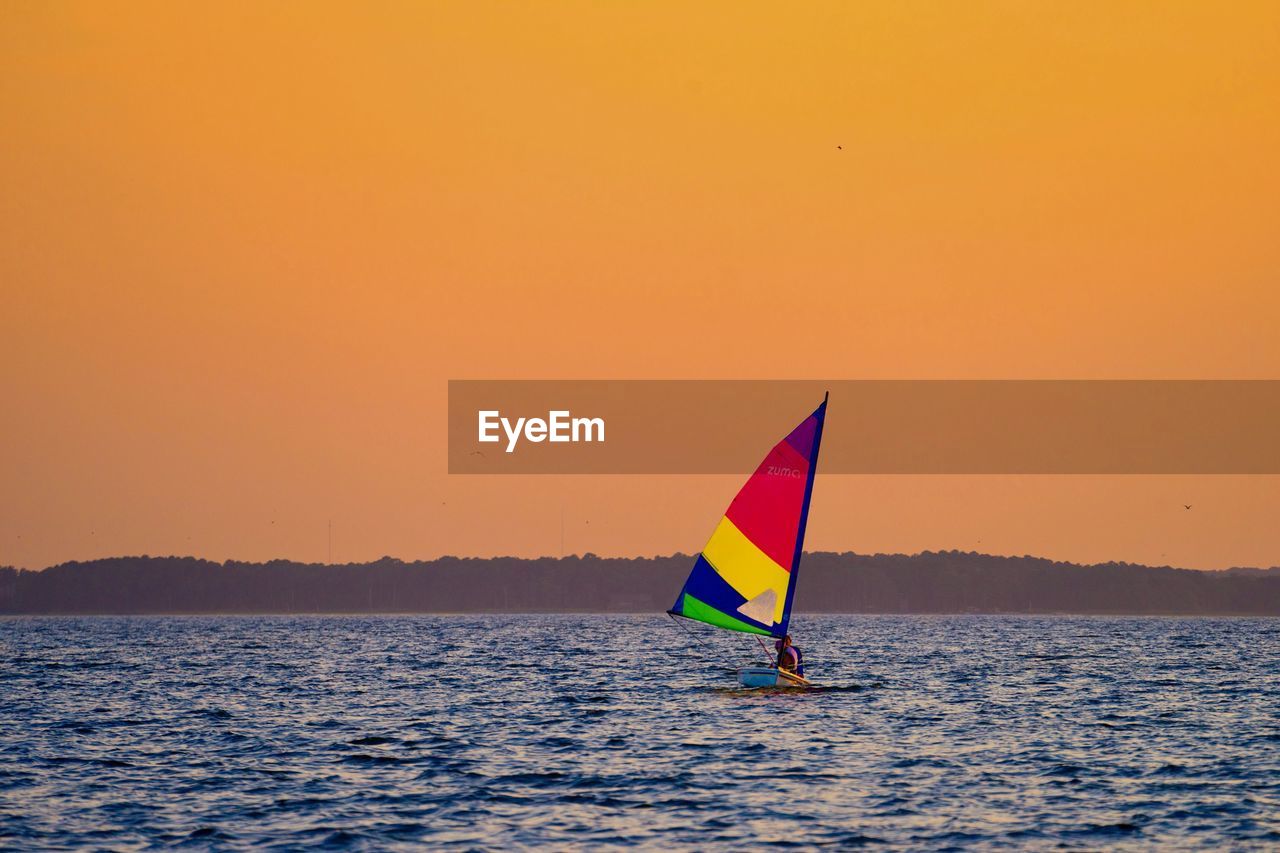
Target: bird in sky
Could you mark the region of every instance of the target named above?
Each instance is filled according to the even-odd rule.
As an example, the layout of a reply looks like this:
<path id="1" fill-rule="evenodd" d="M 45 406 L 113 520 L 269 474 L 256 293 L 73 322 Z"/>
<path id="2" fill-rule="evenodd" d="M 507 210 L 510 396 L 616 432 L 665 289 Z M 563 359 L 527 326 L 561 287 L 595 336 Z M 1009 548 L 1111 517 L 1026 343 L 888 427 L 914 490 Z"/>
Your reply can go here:
<path id="1" fill-rule="evenodd" d="M 1184 505 L 1185 510 L 1189 510 L 1193 507 L 1190 505 Z"/>

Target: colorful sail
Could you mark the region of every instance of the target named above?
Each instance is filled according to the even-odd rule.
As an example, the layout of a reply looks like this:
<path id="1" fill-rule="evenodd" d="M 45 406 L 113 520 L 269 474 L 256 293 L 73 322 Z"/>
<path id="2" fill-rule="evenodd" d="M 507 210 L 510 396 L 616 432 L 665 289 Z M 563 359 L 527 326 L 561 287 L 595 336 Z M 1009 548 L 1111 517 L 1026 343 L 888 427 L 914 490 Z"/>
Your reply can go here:
<path id="1" fill-rule="evenodd" d="M 792 606 L 827 403 L 823 403 L 771 451 L 737 494 L 697 561 L 670 613 L 733 630 L 779 637 L 786 635 Z"/>

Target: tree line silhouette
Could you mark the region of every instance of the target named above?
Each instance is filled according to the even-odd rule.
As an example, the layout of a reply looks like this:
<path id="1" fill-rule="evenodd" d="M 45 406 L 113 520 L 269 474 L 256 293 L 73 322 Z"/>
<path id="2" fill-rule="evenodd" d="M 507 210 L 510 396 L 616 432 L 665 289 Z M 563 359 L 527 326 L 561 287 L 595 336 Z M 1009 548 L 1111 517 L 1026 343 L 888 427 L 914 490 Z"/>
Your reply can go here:
<path id="1" fill-rule="evenodd" d="M 39 571 L 0 568 L 0 614 L 539 612 L 660 612 L 672 605 L 694 560 L 683 554 L 654 558 L 604 558 L 589 554 L 558 559 L 448 558 L 407 563 L 387 556 L 371 563 L 310 564 L 279 560 L 262 563 L 216 562 L 189 557 L 124 557 L 65 563 Z M 1032 557 L 1000 557 L 969 552 L 952 551 L 897 555 L 816 552 L 804 556 L 796 612 L 853 613 L 1023 613 L 1280 615 L 1280 569 L 1209 572 L 1119 563 L 1080 565 Z"/>

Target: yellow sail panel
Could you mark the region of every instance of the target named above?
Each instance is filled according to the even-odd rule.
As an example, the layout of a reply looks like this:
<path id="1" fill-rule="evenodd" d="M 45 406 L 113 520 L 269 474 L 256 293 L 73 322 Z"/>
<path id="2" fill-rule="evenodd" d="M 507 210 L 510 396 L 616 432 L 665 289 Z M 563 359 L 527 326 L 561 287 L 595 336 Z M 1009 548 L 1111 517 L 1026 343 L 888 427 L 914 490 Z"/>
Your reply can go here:
<path id="1" fill-rule="evenodd" d="M 767 591 L 773 591 L 773 606 L 767 624 L 781 622 L 790 575 L 747 538 L 728 517 L 723 517 L 702 553 L 718 574 L 747 600 L 747 606 Z M 745 615 L 753 615 L 748 608 Z"/>

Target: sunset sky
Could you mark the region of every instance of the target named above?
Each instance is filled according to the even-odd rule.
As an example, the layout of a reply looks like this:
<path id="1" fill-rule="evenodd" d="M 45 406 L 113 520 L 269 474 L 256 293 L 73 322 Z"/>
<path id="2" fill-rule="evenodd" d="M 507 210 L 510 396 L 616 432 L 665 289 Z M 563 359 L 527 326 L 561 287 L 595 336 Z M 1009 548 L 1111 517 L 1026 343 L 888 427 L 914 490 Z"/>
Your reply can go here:
<path id="1" fill-rule="evenodd" d="M 738 486 L 728 477 L 449 477 L 445 462 L 446 380 L 458 378 L 1280 378 L 1280 3 L 1240 3 L 426 4 L 6 2 L 0 12 L 0 563 L 29 568 L 117 554 L 189 554 L 216 559 L 326 559 L 330 519 L 335 560 L 560 554 L 562 514 L 567 551 L 622 555 L 698 551 Z M 1280 564 L 1280 477 L 818 477 L 809 547 L 866 552 L 956 548 L 1084 561 L 1124 560 L 1202 568 Z M 839 400 L 832 400 L 827 430 L 840 429 Z"/>

